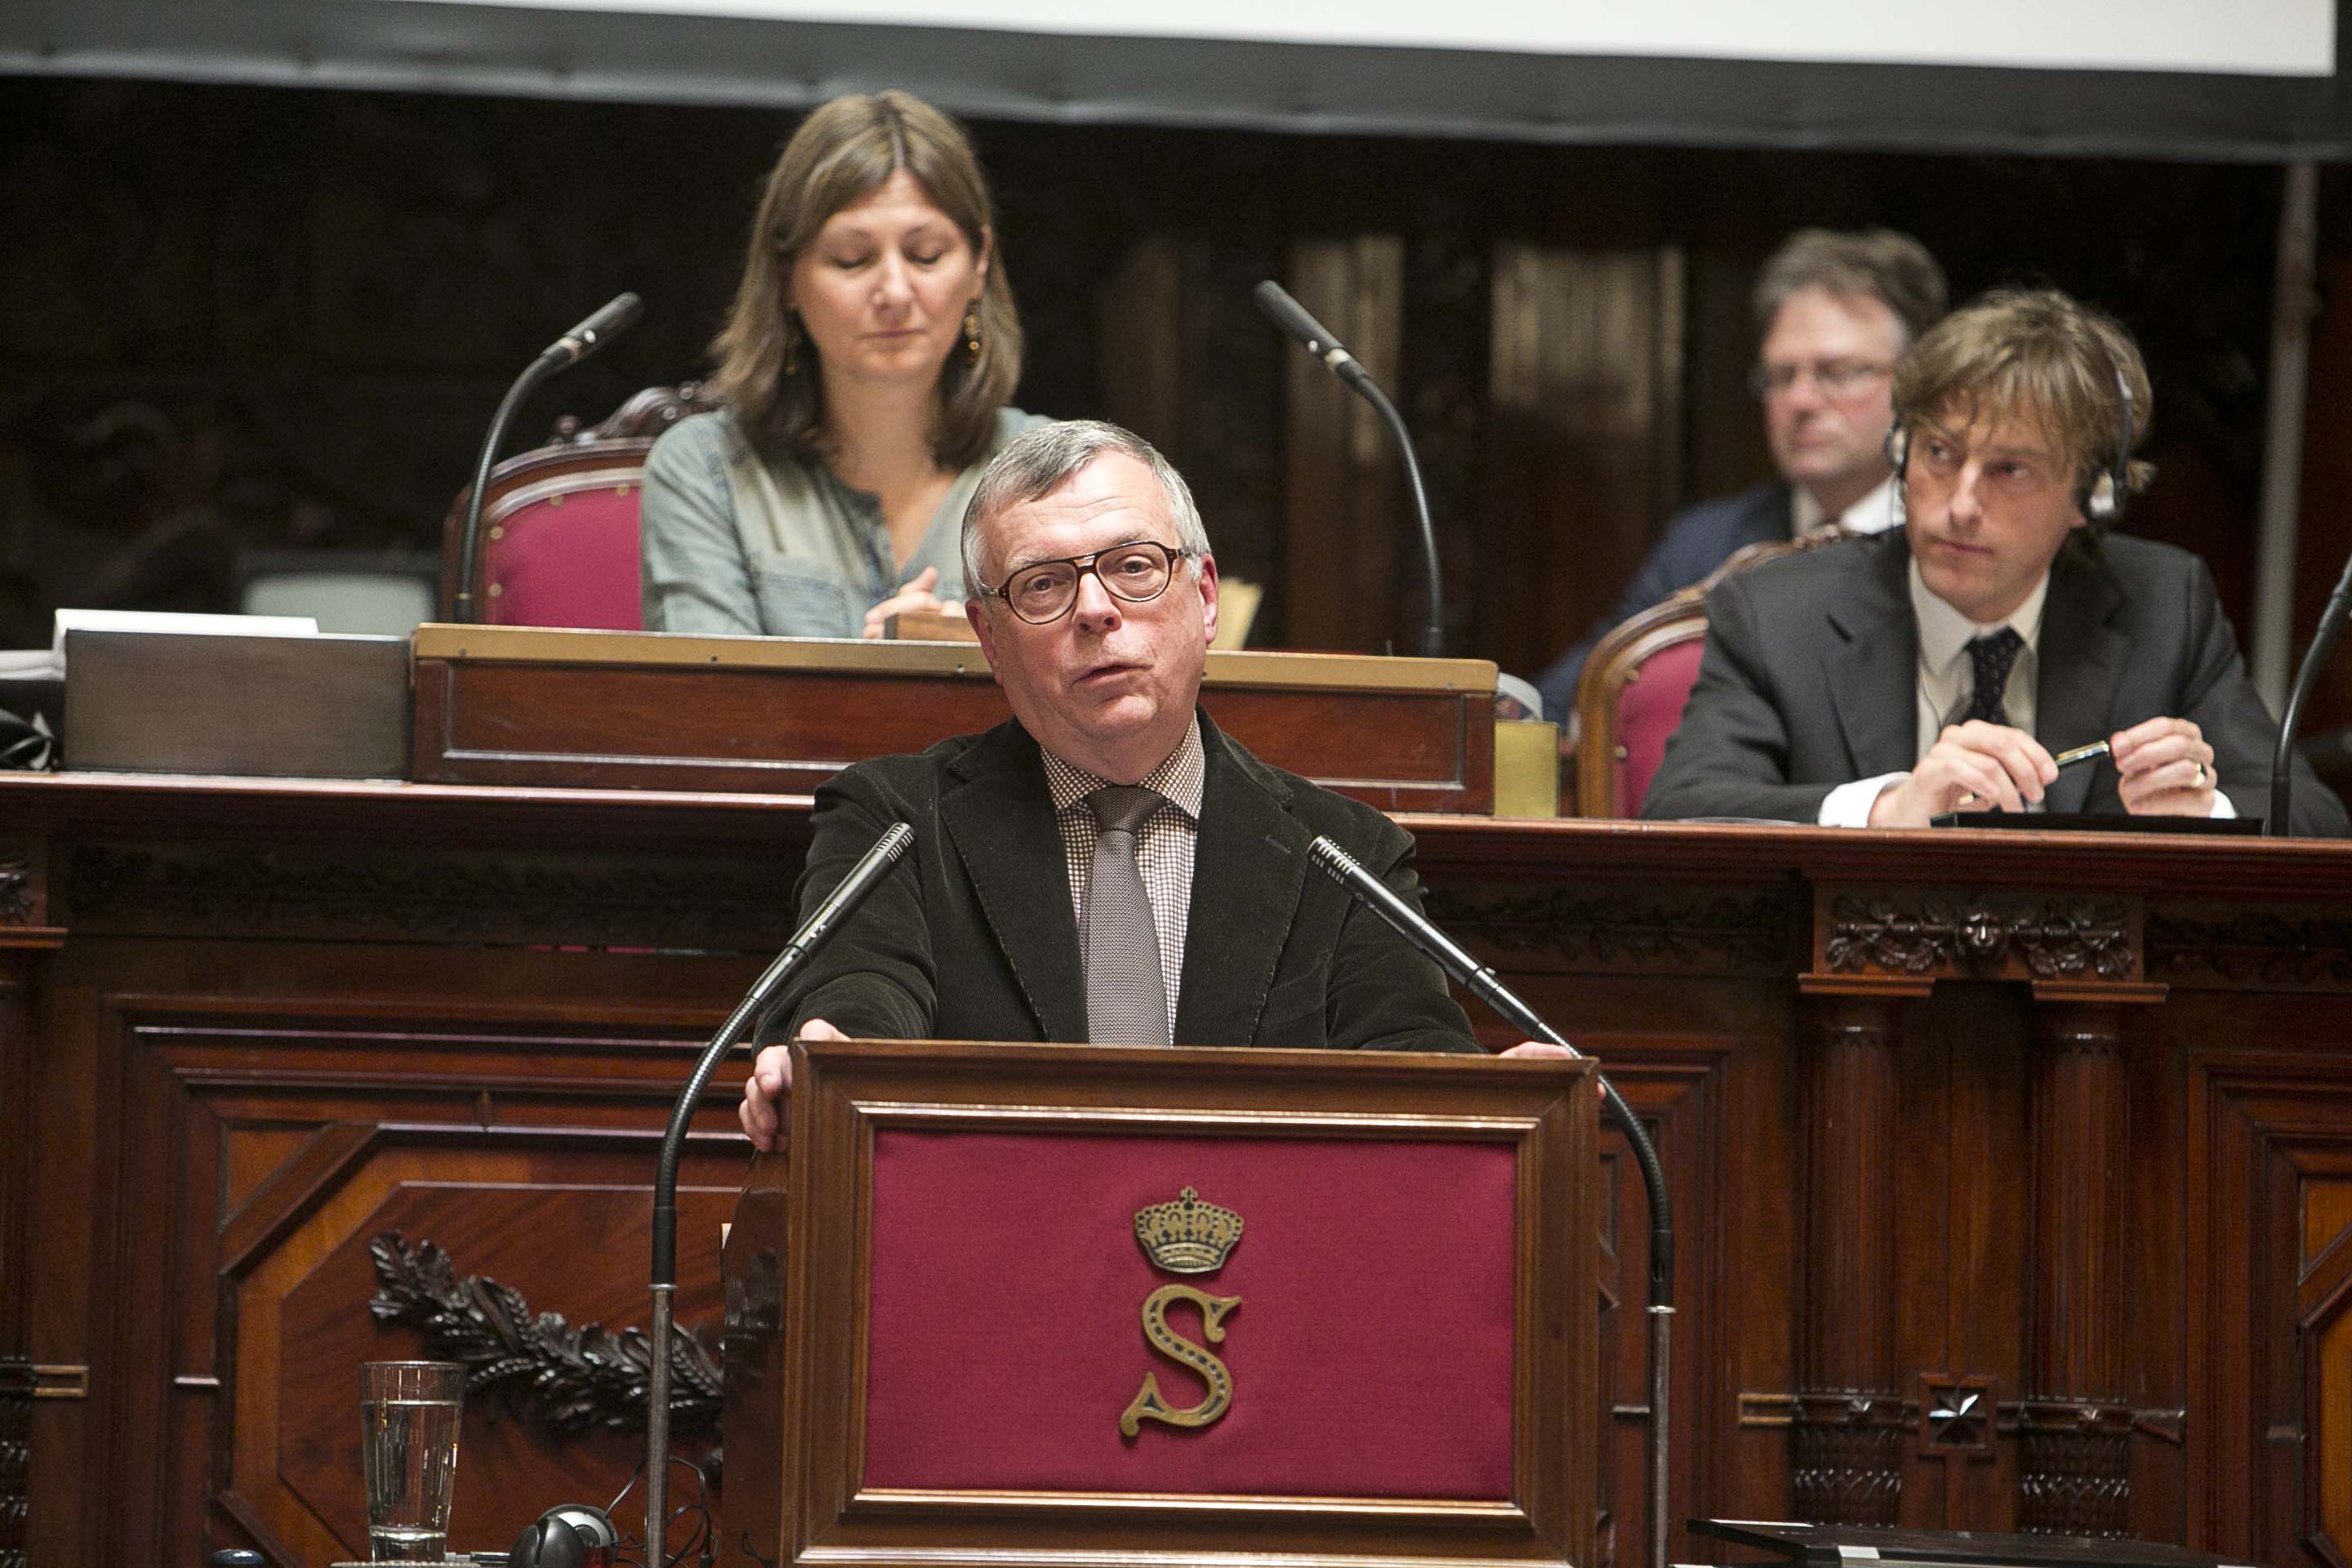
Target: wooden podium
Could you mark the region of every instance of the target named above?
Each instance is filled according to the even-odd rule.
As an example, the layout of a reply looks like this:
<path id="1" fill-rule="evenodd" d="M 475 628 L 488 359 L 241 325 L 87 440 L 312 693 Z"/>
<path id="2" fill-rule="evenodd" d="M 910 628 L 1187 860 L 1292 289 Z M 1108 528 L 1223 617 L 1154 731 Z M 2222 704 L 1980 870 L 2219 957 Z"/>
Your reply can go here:
<path id="1" fill-rule="evenodd" d="M 1590 1064 L 1398 1054 L 867 1042 L 796 1046 L 789 1154 L 756 1165 L 726 1248 L 725 1560 L 730 1563 L 1153 1564 L 1246 1558 L 1252 1564 L 1585 1563 L 1593 1559 L 1596 1445 L 1596 1103 Z"/>

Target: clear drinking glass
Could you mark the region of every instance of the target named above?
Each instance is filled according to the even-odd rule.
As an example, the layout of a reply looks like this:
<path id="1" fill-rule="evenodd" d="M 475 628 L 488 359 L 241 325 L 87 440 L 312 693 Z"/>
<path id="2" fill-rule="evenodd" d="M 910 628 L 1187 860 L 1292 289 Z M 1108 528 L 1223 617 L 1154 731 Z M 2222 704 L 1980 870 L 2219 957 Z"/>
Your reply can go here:
<path id="1" fill-rule="evenodd" d="M 460 1430 L 466 1368 L 457 1363 L 427 1362 L 364 1363 L 361 1369 L 362 1459 L 368 1502 L 371 1560 L 376 1562 L 438 1562 L 445 1559 Z"/>

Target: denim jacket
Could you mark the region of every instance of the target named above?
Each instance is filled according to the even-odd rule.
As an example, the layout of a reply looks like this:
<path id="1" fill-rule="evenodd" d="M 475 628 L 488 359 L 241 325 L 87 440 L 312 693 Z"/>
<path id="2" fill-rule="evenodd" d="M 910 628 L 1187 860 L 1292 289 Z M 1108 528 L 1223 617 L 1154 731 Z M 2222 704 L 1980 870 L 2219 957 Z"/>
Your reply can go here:
<path id="1" fill-rule="evenodd" d="M 964 597 L 960 550 L 961 513 L 989 458 L 1044 418 L 1002 408 L 988 455 L 960 474 L 903 571 L 898 568 L 877 497 L 847 486 L 821 463 L 766 462 L 754 450 L 730 411 L 698 415 L 680 422 L 656 443 L 645 471 L 640 516 L 644 624 L 651 631 L 856 638 L 867 611 L 929 566 L 940 571 L 936 595 L 950 605 Z"/>

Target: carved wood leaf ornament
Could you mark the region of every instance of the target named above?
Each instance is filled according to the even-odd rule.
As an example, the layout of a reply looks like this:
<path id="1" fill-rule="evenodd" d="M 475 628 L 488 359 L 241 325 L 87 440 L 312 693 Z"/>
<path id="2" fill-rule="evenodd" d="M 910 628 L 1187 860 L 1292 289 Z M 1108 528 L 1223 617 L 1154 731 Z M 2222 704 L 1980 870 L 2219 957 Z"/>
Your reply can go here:
<path id="1" fill-rule="evenodd" d="M 1503 952 L 1544 954 L 1571 963 L 1639 963 L 1668 968 L 1771 968 L 1787 962 L 1793 919 L 1786 900 L 1777 894 L 1657 897 L 1616 892 L 1586 894 L 1558 888 L 1525 894 L 1475 897 L 1440 887 L 1427 895 L 1431 918 L 1448 929 L 1477 938 Z"/>
<path id="2" fill-rule="evenodd" d="M 2128 980 L 2134 972 L 2129 927 L 2123 906 L 2111 901 L 2000 900 L 1980 896 L 1957 900 L 1929 894 L 1906 906 L 1889 900 L 1840 897 L 1832 900 L 1823 958 L 1832 972 L 1881 971 L 1920 975 L 1948 969 L 1977 973 L 2014 961 L 2039 980 L 2093 976 L 2105 980 Z"/>
<path id="3" fill-rule="evenodd" d="M 468 1393 L 493 1392 L 511 1411 L 538 1417 L 566 1436 L 595 1430 L 640 1431 L 646 1421 L 652 1349 L 647 1334 L 635 1327 L 614 1331 L 594 1324 L 574 1327 L 554 1311 L 534 1314 L 521 1293 L 488 1277 L 458 1278 L 449 1254 L 427 1240 L 411 1247 L 398 1231 L 386 1231 L 368 1244 L 379 1285 L 369 1309 L 377 1321 L 418 1329 L 433 1356 L 466 1365 Z M 720 1373 L 712 1355 L 685 1329 L 673 1325 L 671 1346 L 671 1429 L 680 1438 L 714 1435 L 719 1412 Z"/>

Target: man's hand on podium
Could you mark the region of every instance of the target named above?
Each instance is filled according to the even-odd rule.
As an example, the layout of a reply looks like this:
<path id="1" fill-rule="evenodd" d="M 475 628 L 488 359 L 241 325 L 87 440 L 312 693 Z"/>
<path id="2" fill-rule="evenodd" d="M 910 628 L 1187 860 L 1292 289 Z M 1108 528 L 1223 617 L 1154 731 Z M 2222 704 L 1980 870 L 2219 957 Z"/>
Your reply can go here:
<path id="1" fill-rule="evenodd" d="M 769 1153 L 783 1146 L 782 1102 L 791 1087 L 791 1066 L 788 1045 L 775 1045 L 760 1051 L 745 1084 L 738 1115 L 745 1132 L 759 1151 Z M 1575 1054 L 1565 1047 L 1547 1042 L 1525 1041 L 1504 1051 L 1502 1056 L 1516 1058 L 1567 1058 Z M 802 1026 L 800 1038 L 845 1041 L 849 1037 L 824 1020 L 810 1019 Z"/>
<path id="2" fill-rule="evenodd" d="M 761 1152 L 772 1152 L 783 1146 L 782 1102 L 791 1086 L 791 1062 L 788 1044 L 778 1044 L 759 1051 L 739 1107 L 739 1118 L 747 1135 Z M 810 1019 L 802 1024 L 798 1038 L 836 1041 L 850 1037 L 824 1020 Z"/>
<path id="3" fill-rule="evenodd" d="M 1504 1050 L 1500 1055 L 1507 1058 L 1559 1058 L 1574 1057 L 1577 1053 L 1568 1047 L 1552 1043 L 1529 1040 Z M 1597 1096 L 1605 1102 L 1608 1091 L 1606 1083 L 1596 1076 L 1595 1088 Z"/>

